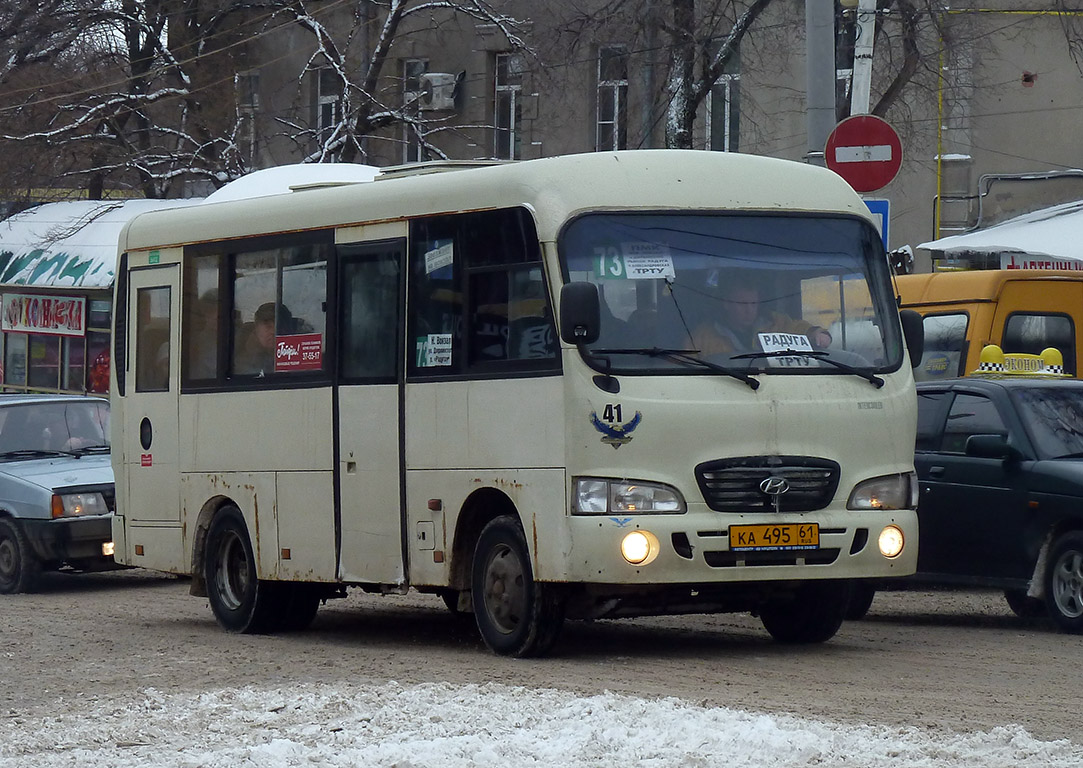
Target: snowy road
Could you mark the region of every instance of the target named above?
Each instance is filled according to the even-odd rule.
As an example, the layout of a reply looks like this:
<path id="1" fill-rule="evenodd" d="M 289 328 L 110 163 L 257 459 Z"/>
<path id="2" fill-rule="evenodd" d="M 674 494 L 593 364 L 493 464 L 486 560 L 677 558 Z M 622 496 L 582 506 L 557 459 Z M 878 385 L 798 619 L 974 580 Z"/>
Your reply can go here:
<path id="1" fill-rule="evenodd" d="M 1083 641 L 1012 617 L 996 593 L 889 593 L 879 595 L 867 621 L 847 624 L 832 642 L 805 650 L 775 646 L 755 620 L 743 616 L 687 617 L 570 625 L 554 659 L 525 661 L 497 658 L 484 649 L 467 624 L 448 615 L 438 600 L 424 596 L 382 598 L 357 594 L 322 608 L 311 631 L 289 637 L 228 636 L 214 625 L 204 599 L 188 597 L 186 583 L 138 571 L 50 579 L 42 593 L 2 598 L 0 611 L 0 768 L 62 766 L 170 767 L 285 766 L 649 766 L 873 766 L 1024 768 L 1083 766 L 1080 681 Z"/>

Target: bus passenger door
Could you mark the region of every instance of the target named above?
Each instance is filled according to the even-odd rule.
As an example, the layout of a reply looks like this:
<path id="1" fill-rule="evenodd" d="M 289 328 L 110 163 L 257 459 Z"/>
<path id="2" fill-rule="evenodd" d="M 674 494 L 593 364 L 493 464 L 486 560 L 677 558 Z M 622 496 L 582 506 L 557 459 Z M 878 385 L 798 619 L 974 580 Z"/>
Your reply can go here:
<path id="1" fill-rule="evenodd" d="M 133 564 L 169 570 L 180 568 L 182 564 L 168 561 L 169 553 L 179 552 L 179 530 L 178 429 L 179 268 L 176 263 L 130 269 L 128 283 L 127 310 L 128 358 L 115 364 L 127 366 L 123 416 L 123 452 L 128 482 L 127 506 L 119 512 L 127 516 L 129 525 L 128 547 L 138 547 Z"/>
<path id="2" fill-rule="evenodd" d="M 400 583 L 405 577 L 403 554 L 401 382 L 402 270 L 405 248 L 403 239 L 375 243 L 339 246 L 338 316 L 338 378 L 336 419 L 338 504 L 340 515 L 340 578 L 349 582 Z"/>

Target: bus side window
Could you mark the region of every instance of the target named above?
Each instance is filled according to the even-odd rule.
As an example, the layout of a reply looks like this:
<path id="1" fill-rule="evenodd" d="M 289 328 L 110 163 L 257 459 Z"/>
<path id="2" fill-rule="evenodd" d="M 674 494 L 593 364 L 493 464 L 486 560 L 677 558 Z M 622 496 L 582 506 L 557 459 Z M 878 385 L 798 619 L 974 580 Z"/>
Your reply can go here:
<path id="1" fill-rule="evenodd" d="M 136 391 L 166 391 L 169 387 L 170 359 L 170 287 L 142 288 L 138 290 L 137 303 Z"/>
<path id="2" fill-rule="evenodd" d="M 400 252 L 396 250 L 350 258 L 350 247 L 340 247 L 339 251 L 343 258 L 341 288 L 341 359 L 342 375 L 348 379 L 378 379 L 394 381 L 396 377 L 396 351 L 398 347 L 400 263 Z"/>

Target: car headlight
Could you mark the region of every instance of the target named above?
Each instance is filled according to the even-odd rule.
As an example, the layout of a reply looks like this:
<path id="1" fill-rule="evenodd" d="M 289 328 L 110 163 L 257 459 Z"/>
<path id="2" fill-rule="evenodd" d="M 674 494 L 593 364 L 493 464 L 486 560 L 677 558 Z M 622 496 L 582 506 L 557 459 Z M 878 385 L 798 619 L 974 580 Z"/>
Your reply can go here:
<path id="1" fill-rule="evenodd" d="M 912 509 L 917 507 L 917 478 L 914 472 L 879 477 L 864 481 L 855 486 L 847 503 L 847 508 L 860 510 L 875 509 L 879 510 Z"/>
<path id="2" fill-rule="evenodd" d="M 586 515 L 627 514 L 680 514 L 686 511 L 685 503 L 680 493 L 674 488 L 660 484 L 595 478 L 576 478 L 575 486 L 573 514 Z"/>
<path id="3" fill-rule="evenodd" d="M 51 508 L 53 518 L 99 515 L 108 514 L 110 511 L 102 493 L 98 492 L 80 492 L 76 493 L 53 494 Z"/>

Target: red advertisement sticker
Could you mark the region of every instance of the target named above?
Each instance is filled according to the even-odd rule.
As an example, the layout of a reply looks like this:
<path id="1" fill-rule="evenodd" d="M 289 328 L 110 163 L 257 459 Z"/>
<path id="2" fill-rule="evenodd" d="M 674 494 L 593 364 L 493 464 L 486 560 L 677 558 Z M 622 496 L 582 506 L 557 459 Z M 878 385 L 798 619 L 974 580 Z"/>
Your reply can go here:
<path id="1" fill-rule="evenodd" d="M 276 337 L 275 364 L 274 371 L 279 372 L 290 372 L 322 369 L 322 334 L 318 333 L 311 334 L 299 334 Z"/>
<path id="2" fill-rule="evenodd" d="M 148 454 L 141 454 L 140 462 L 142 467 L 148 467 L 152 466 L 152 454 L 146 453 Z"/>

